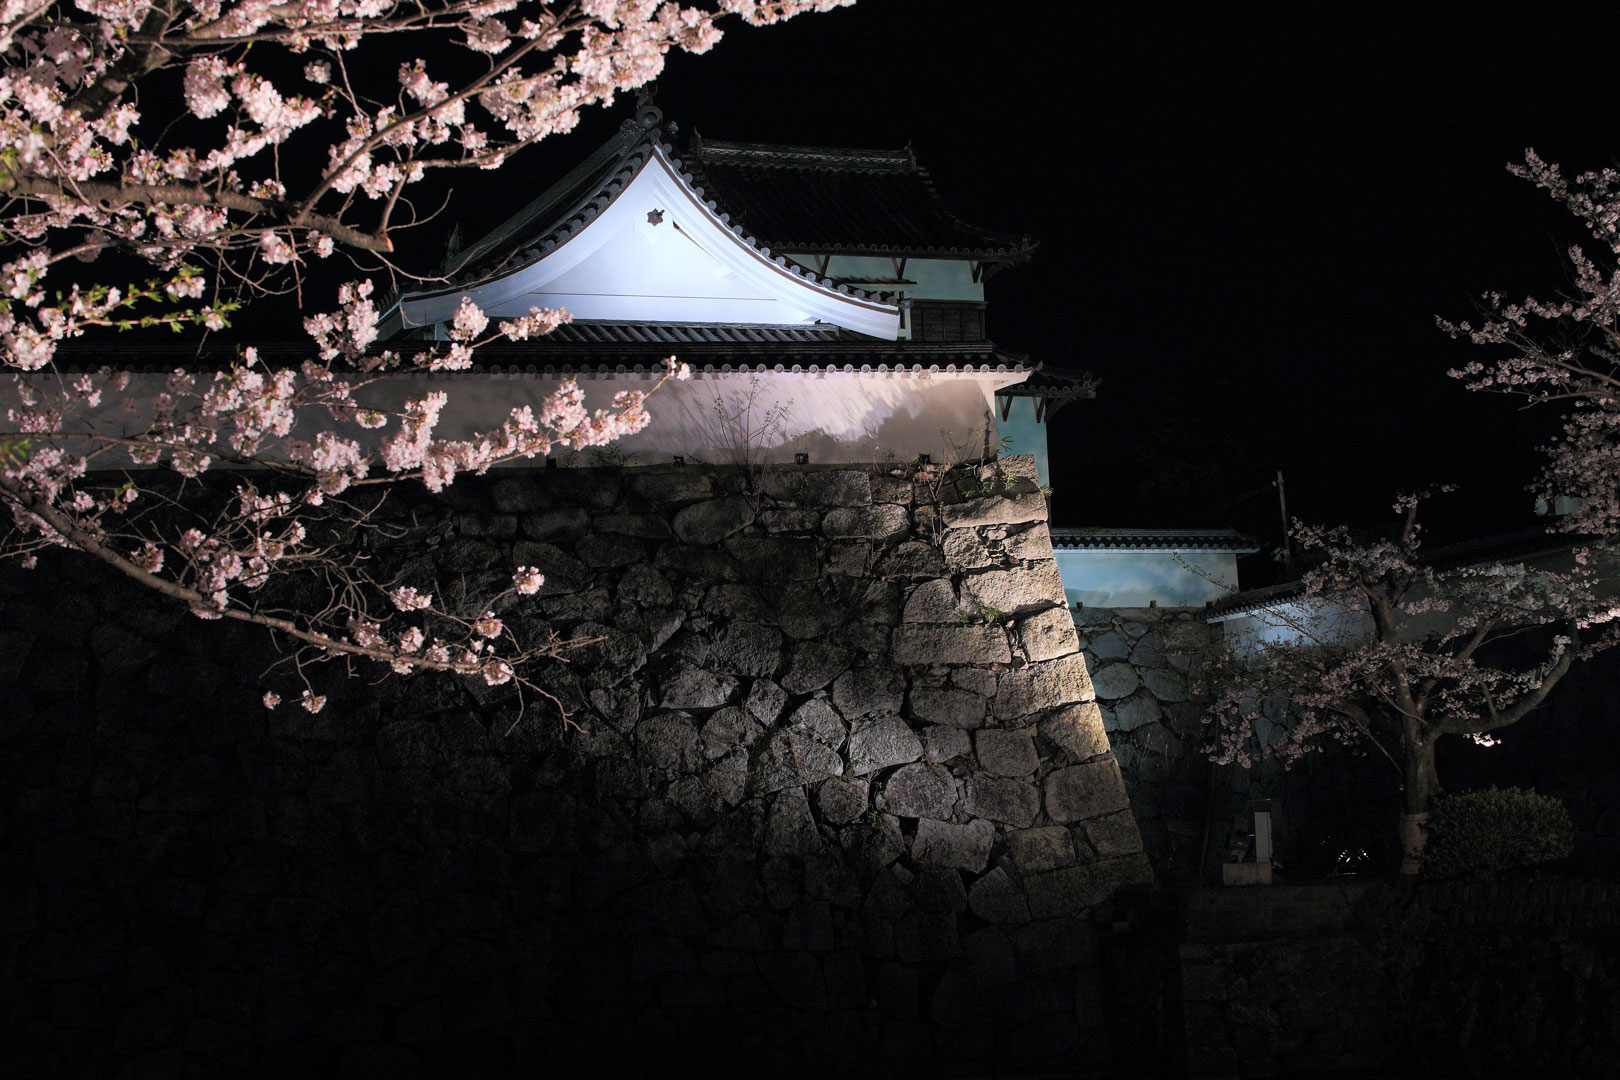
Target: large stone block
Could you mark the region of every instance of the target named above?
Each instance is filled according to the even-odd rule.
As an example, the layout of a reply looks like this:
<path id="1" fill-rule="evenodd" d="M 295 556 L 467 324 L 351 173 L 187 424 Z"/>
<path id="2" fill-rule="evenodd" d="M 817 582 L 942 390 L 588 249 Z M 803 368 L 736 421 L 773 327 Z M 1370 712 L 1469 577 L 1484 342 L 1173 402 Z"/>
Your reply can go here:
<path id="1" fill-rule="evenodd" d="M 1126 697 L 1136 690 L 1140 683 L 1136 670 L 1128 663 L 1121 662 L 1101 665 L 1091 675 L 1091 685 L 1098 699 L 1110 701 Z"/>
<path id="2" fill-rule="evenodd" d="M 971 752 L 971 745 L 968 733 L 958 728 L 932 724 L 921 731 L 927 761 L 940 764 L 953 760 Z"/>
<path id="3" fill-rule="evenodd" d="M 957 918 L 953 913 L 912 911 L 898 919 L 895 926 L 895 947 L 900 959 L 911 962 L 930 962 L 948 959 L 961 955 L 961 947 L 957 926 Z"/>
<path id="4" fill-rule="evenodd" d="M 1053 918 L 1031 923 L 1013 930 L 1010 935 L 1019 953 L 1023 972 L 1030 974 L 1080 966 L 1093 961 L 1097 951 L 1096 932 L 1088 923 L 1078 918 Z"/>
<path id="5" fill-rule="evenodd" d="M 901 832 L 898 818 L 890 814 L 877 814 L 848 825 L 839 831 L 839 842 L 851 864 L 863 872 L 869 873 L 892 863 L 905 851 L 905 839 Z"/>
<path id="6" fill-rule="evenodd" d="M 1164 715 L 1158 704 L 1150 694 L 1138 692 L 1125 699 L 1118 701 L 1112 706 L 1113 722 L 1108 726 L 1110 730 L 1131 731 L 1146 725 L 1160 721 Z"/>
<path id="7" fill-rule="evenodd" d="M 794 581 L 810 581 L 818 577 L 819 567 L 815 541 L 808 538 L 739 536 L 726 540 L 725 547 L 737 561 L 748 581 L 768 586 Z"/>
<path id="8" fill-rule="evenodd" d="M 846 719 L 853 720 L 872 715 L 896 714 L 901 711 L 905 687 L 904 679 L 894 667 L 886 665 L 851 669 L 838 676 L 832 685 L 832 702 Z"/>
<path id="9" fill-rule="evenodd" d="M 720 584 L 707 589 L 702 602 L 702 612 L 707 615 L 728 618 L 758 620 L 765 616 L 768 606 L 760 590 L 751 585 L 731 584 Z M 626 572 L 627 577 L 635 570 Z"/>
<path id="10" fill-rule="evenodd" d="M 789 637 L 802 640 L 821 636 L 841 624 L 849 615 L 842 605 L 832 602 L 812 583 L 795 583 L 775 593 L 761 616 L 763 620 L 782 629 Z"/>
<path id="11" fill-rule="evenodd" d="M 593 568 L 619 568 L 641 563 L 645 560 L 647 554 L 642 544 L 630 538 L 608 534 L 595 534 L 581 538 L 575 545 L 575 555 L 585 564 Z"/>
<path id="12" fill-rule="evenodd" d="M 1116 630 L 1109 629 L 1092 633 L 1088 638 L 1087 646 L 1090 653 L 1100 661 L 1126 659 L 1131 650 L 1130 642 Z"/>
<path id="13" fill-rule="evenodd" d="M 677 712 L 655 714 L 642 721 L 635 730 L 635 743 L 638 756 L 647 765 L 669 774 L 684 774 L 697 770 L 704 762 L 698 731 L 689 715 Z"/>
<path id="14" fill-rule="evenodd" d="M 648 564 L 629 567 L 620 578 L 617 587 L 617 595 L 620 600 L 636 607 L 659 607 L 670 604 L 674 598 L 674 593 L 668 579 Z"/>
<path id="15" fill-rule="evenodd" d="M 1068 704 L 1086 701 L 1092 699 L 1092 685 L 1083 659 L 1077 654 L 1030 665 L 1001 675 L 992 706 L 993 715 L 1004 721 L 1017 719 L 1034 713 Z"/>
<path id="16" fill-rule="evenodd" d="M 848 651 L 836 645 L 821 641 L 798 642 L 793 648 L 787 673 L 780 680 L 781 686 L 791 694 L 801 694 L 826 686 L 849 667 L 850 659 Z"/>
<path id="17" fill-rule="evenodd" d="M 990 566 L 994 560 L 983 540 L 974 528 L 946 530 L 942 543 L 942 555 L 947 566 L 954 571 L 970 570 Z"/>
<path id="18" fill-rule="evenodd" d="M 667 708 L 679 709 L 696 708 L 714 708 L 729 703 L 738 686 L 738 681 L 730 676 L 716 673 L 689 664 L 676 664 L 661 681 L 659 703 Z"/>
<path id="19" fill-rule="evenodd" d="M 942 768 L 917 762 L 896 770 L 885 783 L 880 802 L 881 808 L 900 817 L 946 819 L 957 802 L 956 783 L 949 773 Z"/>
<path id="20" fill-rule="evenodd" d="M 1066 607 L 1056 607 L 1026 616 L 1018 621 L 1015 629 L 1028 661 L 1039 662 L 1058 658 L 1079 651 L 1078 639 L 1071 614 Z"/>
<path id="21" fill-rule="evenodd" d="M 986 699 L 969 691 L 921 687 L 913 687 L 909 698 L 911 715 L 919 720 L 964 729 L 973 729 L 983 726 L 986 716 Z"/>
<path id="22" fill-rule="evenodd" d="M 965 582 L 966 590 L 980 605 L 1005 613 L 1015 613 L 1029 608 L 1063 604 L 1066 598 L 1055 561 L 1045 560 L 1009 570 L 989 570 L 969 576 Z"/>
<path id="23" fill-rule="evenodd" d="M 696 470 L 678 469 L 661 473 L 644 473 L 633 476 L 630 480 L 630 489 L 633 495 L 648 502 L 661 505 L 688 503 L 709 498 L 714 491 L 709 473 Z"/>
<path id="24" fill-rule="evenodd" d="M 1161 702 L 1174 703 L 1185 701 L 1190 696 L 1186 678 L 1180 673 L 1171 670 L 1159 669 L 1148 669 L 1140 672 L 1140 678 L 1149 691 Z"/>
<path id="25" fill-rule="evenodd" d="M 763 749 L 751 763 L 748 778 L 750 792 L 761 795 L 796 786 L 811 786 L 844 772 L 844 762 L 838 753 L 805 733 L 784 729 L 779 729 L 769 735 Z"/>
<path id="26" fill-rule="evenodd" d="M 1077 859 L 1070 830 L 1062 826 L 1044 826 L 1007 832 L 1008 852 L 1020 869 L 1027 874 L 1072 865 Z"/>
<path id="27" fill-rule="evenodd" d="M 1052 820 L 1061 823 L 1072 823 L 1129 808 L 1129 802 L 1117 762 L 1111 757 L 1103 757 L 1090 762 L 1057 770 L 1047 776 L 1045 796 L 1046 810 Z"/>
<path id="28" fill-rule="evenodd" d="M 895 663 L 911 665 L 936 664 L 979 664 L 1010 663 L 1011 655 L 1004 630 L 998 626 L 974 625 L 907 625 L 896 628 L 892 641 L 892 657 Z"/>
<path id="29" fill-rule="evenodd" d="M 584 509 L 577 507 L 562 507 L 556 509 L 533 514 L 525 514 L 519 521 L 521 530 L 526 537 L 533 541 L 572 540 L 582 536 L 590 525 L 590 518 Z"/>
<path id="30" fill-rule="evenodd" d="M 1011 941 L 998 927 L 990 926 L 963 937 L 962 944 L 974 981 L 979 987 L 992 988 L 1013 982 L 1018 976 L 1017 952 Z"/>
<path id="31" fill-rule="evenodd" d="M 1003 552 L 1012 558 L 1022 561 L 1049 560 L 1054 558 L 1049 528 L 1043 520 L 1014 530 L 1010 529 L 1002 544 Z"/>
<path id="32" fill-rule="evenodd" d="M 939 550 L 931 544 L 920 541 L 907 541 L 898 545 L 880 560 L 874 570 L 879 576 L 930 578 L 941 576 L 945 571 L 945 563 Z"/>
<path id="33" fill-rule="evenodd" d="M 652 514 L 604 514 L 596 517 L 592 523 L 595 532 L 623 535 L 643 539 L 663 540 L 671 537 L 672 531 L 668 520 L 664 515 Z"/>
<path id="34" fill-rule="evenodd" d="M 1027 899 L 1022 888 L 998 866 L 991 869 L 976 881 L 968 891 L 968 903 L 974 914 L 992 924 L 1017 924 L 1029 922 L 1030 914 Z"/>
<path id="35" fill-rule="evenodd" d="M 833 750 L 837 750 L 843 746 L 849 728 L 840 713 L 822 697 L 808 700 L 795 709 L 789 718 L 790 729 L 796 733 L 815 740 Z"/>
<path id="36" fill-rule="evenodd" d="M 787 700 L 787 694 L 775 683 L 768 679 L 755 679 L 750 687 L 744 706 L 763 724 L 772 725 L 779 716 Z"/>
<path id="37" fill-rule="evenodd" d="M 716 710 L 703 725 L 700 736 L 705 756 L 711 760 L 721 757 L 735 749 L 750 747 L 764 732 L 764 728 L 751 712 L 744 708 L 732 706 Z"/>
<path id="38" fill-rule="evenodd" d="M 849 737 L 849 771 L 854 775 L 864 775 L 893 765 L 906 764 L 918 760 L 922 755 L 922 747 L 917 735 L 905 721 L 895 717 L 882 717 L 859 722 Z"/>
<path id="39" fill-rule="evenodd" d="M 1026 731 L 986 728 L 975 733 L 976 756 L 983 769 L 992 774 L 1007 777 L 1024 777 L 1034 773 L 1039 763 L 1032 735 Z"/>
<path id="40" fill-rule="evenodd" d="M 1132 664 L 1138 668 L 1157 668 L 1167 666 L 1167 660 L 1163 648 L 1163 635 L 1157 630 L 1152 630 L 1142 636 L 1132 646 L 1129 658 Z"/>
<path id="41" fill-rule="evenodd" d="M 808 800 L 802 787 L 795 786 L 781 791 L 772 802 L 766 821 L 764 841 L 767 855 L 801 858 L 821 850 L 824 844 L 810 811 Z"/>
<path id="42" fill-rule="evenodd" d="M 1099 706 L 1094 702 L 1083 702 L 1060 707 L 1042 714 L 1037 725 L 1037 733 L 1075 761 L 1083 761 L 1107 752 L 1109 744 Z"/>
<path id="43" fill-rule="evenodd" d="M 873 501 L 871 478 L 867 472 L 852 471 L 817 471 L 804 474 L 799 500 L 811 505 L 846 507 L 865 506 Z"/>
<path id="44" fill-rule="evenodd" d="M 729 554 L 711 547 L 696 546 L 670 541 L 660 545 L 654 557 L 653 565 L 658 568 L 701 581 L 741 582 L 744 578 L 740 567 Z"/>
<path id="45" fill-rule="evenodd" d="M 983 871 L 988 861 L 995 834 L 994 827 L 987 821 L 978 820 L 962 825 L 921 818 L 911 845 L 912 858 L 918 865 L 949 867 L 976 873 Z"/>
<path id="46" fill-rule="evenodd" d="M 699 546 L 712 545 L 744 528 L 755 520 L 755 510 L 751 501 L 738 495 L 696 503 L 683 508 L 674 515 L 671 523 L 675 535 L 684 542 Z"/>
<path id="47" fill-rule="evenodd" d="M 972 499 L 944 507 L 943 518 L 947 528 L 955 529 L 990 525 L 1013 524 L 1047 519 L 1046 499 L 1038 491 L 1008 496 L 995 495 Z"/>
<path id="48" fill-rule="evenodd" d="M 899 537 L 911 530 L 910 515 L 905 507 L 893 503 L 859 507 L 842 507 L 829 511 L 823 519 L 822 530 L 829 538 L 860 538 L 876 540 L 891 540 Z"/>
<path id="49" fill-rule="evenodd" d="M 1143 841 L 1134 816 L 1130 811 L 1121 811 L 1084 821 L 1082 828 L 1089 843 L 1101 858 L 1134 854 L 1143 851 Z"/>
<path id="50" fill-rule="evenodd" d="M 826 780 L 816 789 L 817 805 L 823 820 L 834 825 L 844 825 L 857 820 L 866 812 L 869 798 L 869 784 L 864 780 L 834 777 Z"/>
<path id="51" fill-rule="evenodd" d="M 757 677 L 773 675 L 781 659 L 782 636 L 778 629 L 739 619 L 714 637 L 710 658 L 710 666 L 715 670 L 726 674 Z"/>
<path id="52" fill-rule="evenodd" d="M 902 621 L 909 623 L 933 623 L 960 624 L 969 618 L 976 618 L 978 611 L 976 606 L 963 601 L 949 579 L 943 577 L 923 582 L 912 589 L 907 598 L 902 614 Z"/>
<path id="53" fill-rule="evenodd" d="M 970 815 L 1018 827 L 1030 826 L 1040 811 L 1040 798 L 1034 785 L 1026 780 L 995 776 L 979 773 L 966 778 L 963 802 L 963 810 Z"/>

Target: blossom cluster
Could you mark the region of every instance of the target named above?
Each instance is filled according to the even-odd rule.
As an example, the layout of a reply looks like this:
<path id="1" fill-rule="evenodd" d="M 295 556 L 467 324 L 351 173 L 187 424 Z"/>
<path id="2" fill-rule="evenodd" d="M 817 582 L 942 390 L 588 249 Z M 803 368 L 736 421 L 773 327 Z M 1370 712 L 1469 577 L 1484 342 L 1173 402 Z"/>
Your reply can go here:
<path id="1" fill-rule="evenodd" d="M 0 17 L 0 189 L 16 201 L 0 224 L 0 246 L 17 245 L 53 263 L 118 247 L 167 268 L 230 256 L 235 271 L 249 281 L 343 245 L 387 256 L 410 200 L 406 189 L 449 167 L 495 168 L 528 143 L 574 127 L 582 110 L 657 78 L 671 49 L 700 53 L 714 46 L 727 16 L 758 25 L 853 0 L 713 0 L 688 6 L 666 0 L 596 0 L 575 4 L 506 0 L 426 0 L 405 6 L 374 0 L 209 0 L 180 7 L 80 0 L 79 4 L 8 2 Z M 168 95 L 141 95 L 141 84 L 175 71 L 188 123 L 146 114 L 148 102 Z M 383 39 L 420 41 L 435 63 L 419 57 L 382 65 L 372 53 Z M 453 51 L 468 50 L 480 59 L 469 68 Z"/>
<path id="2" fill-rule="evenodd" d="M 568 381 L 536 407 L 517 406 L 500 426 L 462 439 L 443 439 L 436 430 L 449 396 L 441 389 L 408 398 L 396 409 L 370 408 L 363 400 L 379 384 L 438 370 L 444 352 L 430 348 L 410 355 L 366 349 L 375 341 L 377 316 L 368 283 L 342 287 L 337 310 L 305 320 L 318 354 L 295 368 L 269 367 L 252 347 L 229 370 L 206 373 L 175 369 L 152 394 L 134 395 L 128 373 L 59 374 L 53 366 L 12 375 L 7 418 L 26 438 L 0 438 L 0 499 L 13 525 L 5 551 L 31 564 L 40 548 L 58 545 L 96 555 L 138 580 L 185 602 L 199 619 L 241 618 L 288 633 L 320 656 L 361 656 L 403 673 L 435 669 L 541 692 L 519 674 L 524 662 L 560 649 L 558 642 L 519 643 L 497 604 L 538 594 L 546 578 L 536 566 L 517 567 L 505 591 L 462 614 L 419 583 L 373 581 L 362 552 L 344 538 L 382 528 L 370 522 L 376 500 L 344 501 L 384 481 L 417 480 L 436 493 L 458 476 L 545 454 L 555 446 L 590 448 L 642 429 L 650 420 L 646 400 L 664 380 L 691 376 L 673 356 L 650 389 L 619 392 L 607 408 L 589 409 L 579 385 Z M 489 319 L 469 301 L 456 312 L 455 340 L 438 347 L 471 353 L 489 340 L 541 331 L 566 319 L 566 312 L 539 311 L 489 332 Z M 232 495 L 210 513 L 192 511 L 176 526 L 161 508 L 178 504 L 155 468 Z M 266 614 L 256 599 L 272 581 L 297 576 L 324 583 L 309 609 L 287 616 Z M 126 406 L 112 427 L 98 407 L 117 400 Z M 307 690 L 298 700 L 312 712 L 323 707 L 327 698 Z M 247 479 L 240 466 L 273 470 L 270 482 Z M 109 486 L 110 468 L 148 466 Z M 12 277 L 18 289 L 35 288 L 25 269 Z"/>
<path id="3" fill-rule="evenodd" d="M 1263 753 L 1289 763 L 1334 742 L 1376 748 L 1400 766 L 1412 755 L 1429 753 L 1437 737 L 1460 734 L 1485 747 L 1501 742 L 1493 733 L 1516 722 L 1536 708 L 1574 663 L 1619 644 L 1617 602 L 1604 581 L 1613 577 L 1611 557 L 1576 548 L 1570 558 L 1533 564 L 1487 560 L 1455 567 L 1438 564 L 1422 551 L 1418 512 L 1426 494 L 1398 499 L 1401 527 L 1390 537 L 1360 542 L 1343 527 L 1328 528 L 1295 522 L 1290 534 L 1313 565 L 1301 578 L 1299 594 L 1254 615 L 1264 632 L 1230 643 L 1208 659 L 1201 689 L 1209 695 L 1207 748 L 1216 762 L 1253 766 Z"/>
<path id="4" fill-rule="evenodd" d="M 1472 389 L 1516 395 L 1538 404 L 1569 405 L 1563 435 L 1553 443 L 1539 487 L 1546 502 L 1570 498 L 1579 504 L 1563 523 L 1568 531 L 1609 536 L 1620 532 L 1620 170 L 1609 168 L 1566 177 L 1558 167 L 1527 150 L 1524 164 L 1510 166 L 1510 171 L 1531 182 L 1566 208 L 1599 246 L 1596 257 L 1577 244 L 1568 248 L 1569 295 L 1556 300 L 1526 299 L 1514 303 L 1496 292 L 1483 296 L 1481 317 L 1468 321 L 1439 320 L 1442 330 L 1493 350 L 1493 359 L 1471 361 L 1450 372 Z"/>

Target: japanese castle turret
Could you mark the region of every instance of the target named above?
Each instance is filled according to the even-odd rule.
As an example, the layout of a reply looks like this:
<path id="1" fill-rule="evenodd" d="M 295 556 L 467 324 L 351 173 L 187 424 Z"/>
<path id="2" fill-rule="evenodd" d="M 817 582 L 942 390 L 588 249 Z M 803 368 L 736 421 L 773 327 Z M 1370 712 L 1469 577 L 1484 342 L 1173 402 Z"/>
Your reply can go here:
<path id="1" fill-rule="evenodd" d="M 446 417 L 445 434 L 453 436 L 526 401 L 538 402 L 568 375 L 578 378 L 592 406 L 605 404 L 618 389 L 647 387 L 671 354 L 694 369 L 692 382 L 665 385 L 653 401 L 654 425 L 618 446 L 614 455 L 646 465 L 682 458 L 713 463 L 870 462 L 978 457 L 986 446 L 1036 456 L 1042 483 L 1047 481 L 1044 421 L 1061 403 L 1094 396 L 1095 380 L 1085 373 L 1052 370 L 997 347 L 985 334 L 985 280 L 1030 258 L 1036 242 L 967 224 L 947 207 L 911 151 L 813 148 L 693 139 L 678 153 L 660 110 L 645 101 L 612 139 L 488 235 L 449 257 L 446 287 L 402 294 L 386 316 L 386 334 L 440 339 L 464 297 L 496 319 L 520 316 L 537 307 L 565 309 L 573 320 L 538 342 L 484 348 L 451 397 L 464 412 Z"/>

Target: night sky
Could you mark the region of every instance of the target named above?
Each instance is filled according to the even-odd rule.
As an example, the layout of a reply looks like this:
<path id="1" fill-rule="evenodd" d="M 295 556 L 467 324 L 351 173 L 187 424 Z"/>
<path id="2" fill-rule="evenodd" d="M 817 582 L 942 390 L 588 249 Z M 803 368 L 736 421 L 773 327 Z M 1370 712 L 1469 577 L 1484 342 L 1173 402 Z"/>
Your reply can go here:
<path id="1" fill-rule="evenodd" d="M 1529 145 L 1572 172 L 1613 163 L 1620 147 L 1604 33 L 1589 23 L 1470 22 L 1466 27 L 1243 14 L 1133 14 L 1086 4 L 1023 9 L 964 0 L 870 0 L 855 7 L 763 30 L 736 29 L 707 57 L 674 57 L 658 91 L 667 118 L 712 138 L 859 146 L 913 145 L 948 202 L 970 221 L 1039 238 L 1036 259 L 991 281 L 991 336 L 1002 346 L 1051 363 L 1089 368 L 1103 379 L 1098 400 L 1066 407 L 1052 427 L 1056 523 L 1072 525 L 1240 526 L 1273 543 L 1280 528 L 1271 477 L 1285 470 L 1290 513 L 1310 520 L 1379 523 L 1396 491 L 1451 481 L 1465 489 L 1434 508 L 1437 536 L 1477 534 L 1523 525 L 1551 414 L 1524 414 L 1513 401 L 1468 393 L 1444 372 L 1479 351 L 1441 335 L 1433 317 L 1468 318 L 1483 290 L 1558 292 L 1566 280 L 1561 250 L 1583 236 L 1551 200 L 1504 170 Z M 472 238 L 605 139 L 630 108 L 626 102 L 490 177 L 465 180 L 451 212 Z"/>

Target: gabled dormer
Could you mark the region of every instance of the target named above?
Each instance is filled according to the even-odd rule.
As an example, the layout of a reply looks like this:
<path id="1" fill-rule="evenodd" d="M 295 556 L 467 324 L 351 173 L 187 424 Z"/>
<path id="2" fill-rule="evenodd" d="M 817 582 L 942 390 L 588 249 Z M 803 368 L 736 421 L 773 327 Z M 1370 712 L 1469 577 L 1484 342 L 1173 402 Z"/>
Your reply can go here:
<path id="1" fill-rule="evenodd" d="M 992 232 L 962 220 L 944 202 L 910 148 L 872 150 L 714 141 L 694 136 L 683 160 L 697 183 L 787 259 L 825 279 L 894 296 L 905 305 L 899 336 L 916 340 L 974 341 L 986 339 L 984 280 L 996 271 L 1028 259 L 1037 245 L 1030 237 Z"/>
<path id="2" fill-rule="evenodd" d="M 494 318 L 526 314 L 532 307 L 565 308 L 576 320 L 618 324 L 665 323 L 787 327 L 829 326 L 888 341 L 902 336 L 901 298 L 891 291 L 863 289 L 809 270 L 748 231 L 707 192 L 664 139 L 659 110 L 646 105 L 606 146 L 457 259 L 462 269 L 447 287 L 403 294 L 393 315 L 400 330 L 442 328 L 465 296 Z"/>
<path id="3" fill-rule="evenodd" d="M 489 234 L 446 258 L 443 286 L 403 294 L 386 314 L 384 334 L 441 338 L 464 296 L 497 319 L 522 315 L 535 307 L 567 309 L 573 320 L 542 339 L 483 350 L 467 378 L 489 402 L 477 415 L 541 392 L 563 377 L 578 376 L 594 404 L 621 388 L 646 386 L 671 352 L 692 365 L 696 381 L 662 390 L 656 425 L 622 445 L 643 460 L 724 458 L 730 435 L 714 432 L 715 417 L 755 415 L 779 420 L 749 455 L 772 461 L 944 460 L 967 447 L 995 446 L 1036 456 L 1043 483 L 1047 475 L 1044 417 L 1058 400 L 1090 395 L 1091 383 L 1042 388 L 1036 397 L 1003 397 L 1039 367 L 997 348 L 985 334 L 984 283 L 995 271 L 1030 258 L 1035 242 L 971 226 L 946 207 L 910 150 L 861 150 L 711 141 L 696 137 L 680 152 L 660 111 L 645 99 L 612 139 Z"/>

